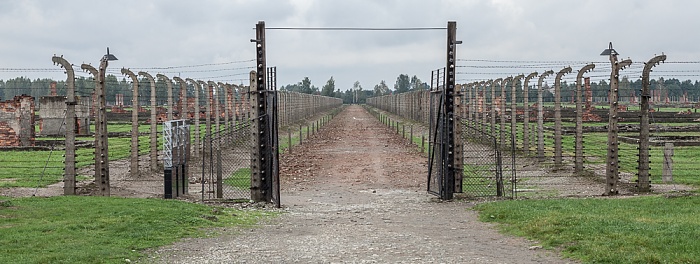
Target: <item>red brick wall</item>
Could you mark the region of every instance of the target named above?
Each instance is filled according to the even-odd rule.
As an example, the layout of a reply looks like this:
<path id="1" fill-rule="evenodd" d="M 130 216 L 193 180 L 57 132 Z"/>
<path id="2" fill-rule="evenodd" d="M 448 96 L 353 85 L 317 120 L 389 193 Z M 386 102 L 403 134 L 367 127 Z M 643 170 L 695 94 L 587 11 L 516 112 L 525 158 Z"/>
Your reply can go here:
<path id="1" fill-rule="evenodd" d="M 35 109 L 34 98 L 27 95 L 21 95 L 13 97 L 13 100 L 4 101 L 0 101 L 0 146 L 33 146 L 35 138 L 34 115 Z"/>

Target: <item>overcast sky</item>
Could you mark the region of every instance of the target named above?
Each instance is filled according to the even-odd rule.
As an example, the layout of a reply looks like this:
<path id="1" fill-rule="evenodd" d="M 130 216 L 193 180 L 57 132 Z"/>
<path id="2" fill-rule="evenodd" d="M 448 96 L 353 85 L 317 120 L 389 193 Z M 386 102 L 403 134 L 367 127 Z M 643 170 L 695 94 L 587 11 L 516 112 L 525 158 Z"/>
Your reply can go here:
<path id="1" fill-rule="evenodd" d="M 245 83 L 254 59 L 254 26 L 259 21 L 265 21 L 267 27 L 358 27 L 377 28 L 446 27 L 448 20 L 457 21 L 457 39 L 464 42 L 458 49 L 460 80 L 464 82 L 551 69 L 558 70 L 571 63 L 575 73 L 585 62 L 599 62 L 594 76 L 601 78 L 611 69 L 606 57 L 598 56 L 611 40 L 621 56 L 642 63 L 663 52 L 668 55 L 668 62 L 700 62 L 699 1 L 605 0 L 594 1 L 530 0 L 453 1 L 397 0 L 391 1 L 341 0 L 179 1 L 164 0 L 148 1 L 123 0 L 119 1 L 70 0 L 60 1 L 4 1 L 0 2 L 0 80 L 18 77 L 66 79 L 65 73 L 43 69 L 59 69 L 50 62 L 54 54 L 61 55 L 74 65 L 85 63 L 98 64 L 107 47 L 120 59 L 110 63 L 109 72 L 119 76 L 122 67 L 176 76 L 233 83 Z M 430 71 L 444 66 L 446 31 L 310 31 L 268 30 L 266 34 L 268 66 L 277 66 L 279 85 L 297 83 L 307 75 L 315 86 L 321 87 L 333 75 L 340 90 L 350 89 L 355 81 L 360 81 L 364 89 L 371 89 L 383 79 L 392 87 L 398 74 L 416 75 L 424 81 L 430 81 Z M 668 63 L 655 68 L 655 76 L 668 76 L 680 79 L 698 79 L 700 63 Z M 625 73 L 636 79 L 643 65 L 637 64 Z M 512 63 L 498 62 L 478 62 L 469 60 L 517 61 Z M 188 66 L 168 69 L 153 68 Z"/>

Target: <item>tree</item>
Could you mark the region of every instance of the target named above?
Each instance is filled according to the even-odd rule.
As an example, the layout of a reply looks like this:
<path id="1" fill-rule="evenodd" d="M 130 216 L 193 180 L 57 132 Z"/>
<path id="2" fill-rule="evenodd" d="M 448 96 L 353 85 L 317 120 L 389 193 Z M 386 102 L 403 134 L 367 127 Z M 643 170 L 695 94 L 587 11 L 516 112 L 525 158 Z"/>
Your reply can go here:
<path id="1" fill-rule="evenodd" d="M 359 81 L 355 81 L 353 85 L 352 92 L 353 99 L 352 100 L 353 103 L 359 103 L 360 94 L 364 92 L 362 92 L 362 87 Z"/>
<path id="2" fill-rule="evenodd" d="M 335 95 L 335 82 L 333 76 L 331 76 L 329 80 L 327 82 L 322 88 L 321 93 L 321 95 L 325 96 L 334 97 Z"/>
<path id="3" fill-rule="evenodd" d="M 408 75 L 404 74 L 400 74 L 397 78 L 394 87 L 394 89 L 396 93 L 402 93 L 406 92 L 410 90 L 410 79 Z"/>
<path id="4" fill-rule="evenodd" d="M 412 91 L 423 90 L 427 90 L 427 84 L 423 83 L 415 74 L 410 80 L 410 90 Z"/>
<path id="5" fill-rule="evenodd" d="M 379 84 L 375 85 L 373 91 L 375 96 L 387 95 L 391 93 L 391 91 L 384 80 L 381 80 Z"/>

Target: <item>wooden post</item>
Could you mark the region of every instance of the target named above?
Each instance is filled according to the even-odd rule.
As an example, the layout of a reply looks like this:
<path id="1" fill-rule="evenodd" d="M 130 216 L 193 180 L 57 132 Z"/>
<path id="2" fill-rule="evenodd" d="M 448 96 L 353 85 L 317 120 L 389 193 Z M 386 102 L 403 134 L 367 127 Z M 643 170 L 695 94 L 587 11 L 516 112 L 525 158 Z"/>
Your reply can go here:
<path id="1" fill-rule="evenodd" d="M 672 143 L 665 143 L 664 148 L 664 159 L 663 164 L 662 181 L 665 183 L 669 183 L 673 182 L 673 158 L 672 158 L 674 154 L 674 144 Z"/>
<path id="2" fill-rule="evenodd" d="M 287 131 L 288 133 L 288 149 L 287 149 L 289 154 L 293 153 L 292 152 L 292 135 L 291 130 L 288 129 Z"/>

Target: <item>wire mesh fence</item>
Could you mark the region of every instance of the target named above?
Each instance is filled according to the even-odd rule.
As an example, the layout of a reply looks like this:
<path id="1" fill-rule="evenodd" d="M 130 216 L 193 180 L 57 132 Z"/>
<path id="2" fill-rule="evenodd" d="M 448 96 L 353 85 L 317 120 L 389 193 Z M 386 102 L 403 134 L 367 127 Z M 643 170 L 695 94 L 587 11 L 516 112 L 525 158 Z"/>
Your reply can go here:
<path id="1" fill-rule="evenodd" d="M 251 124 L 252 120 L 249 119 L 213 133 L 211 137 L 205 137 L 204 142 L 209 145 L 208 151 L 203 153 L 200 166 L 195 169 L 202 174 L 199 178 L 199 183 L 201 183 L 201 196 L 202 200 L 210 200 L 214 199 L 225 200 L 250 199 L 251 175 L 251 165 L 252 135 Z"/>

